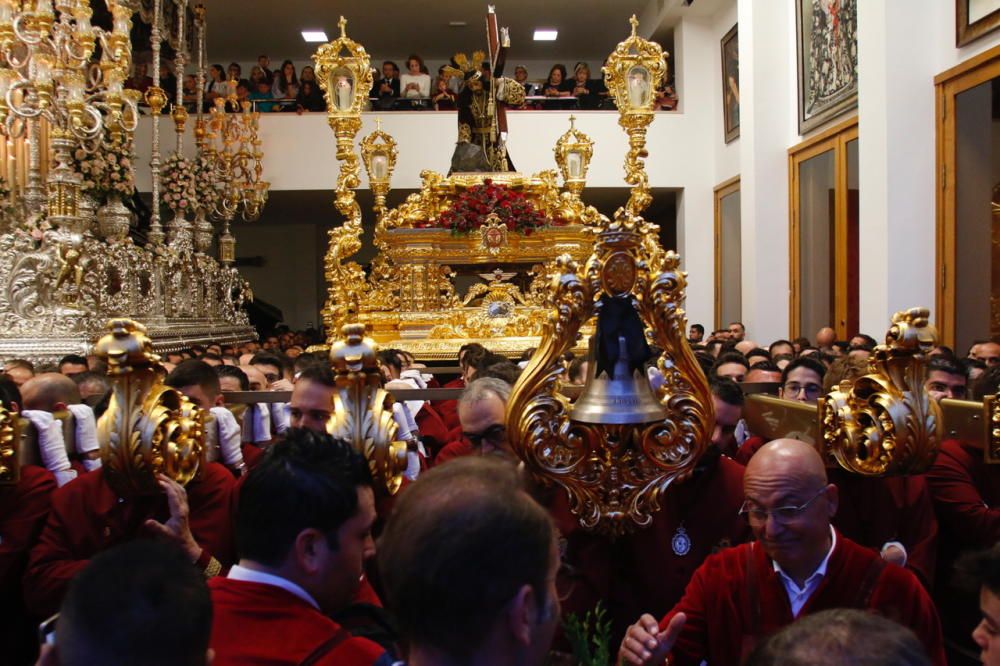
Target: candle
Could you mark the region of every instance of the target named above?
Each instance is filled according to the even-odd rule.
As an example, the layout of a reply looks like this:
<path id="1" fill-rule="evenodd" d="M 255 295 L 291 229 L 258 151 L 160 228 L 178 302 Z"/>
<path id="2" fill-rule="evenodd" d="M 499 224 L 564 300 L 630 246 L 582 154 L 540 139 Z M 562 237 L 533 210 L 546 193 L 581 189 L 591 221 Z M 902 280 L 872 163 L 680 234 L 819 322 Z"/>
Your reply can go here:
<path id="1" fill-rule="evenodd" d="M 54 63 L 52 56 L 45 54 L 37 54 L 32 59 L 35 83 L 40 86 L 49 87 L 52 85 L 52 71 Z"/>

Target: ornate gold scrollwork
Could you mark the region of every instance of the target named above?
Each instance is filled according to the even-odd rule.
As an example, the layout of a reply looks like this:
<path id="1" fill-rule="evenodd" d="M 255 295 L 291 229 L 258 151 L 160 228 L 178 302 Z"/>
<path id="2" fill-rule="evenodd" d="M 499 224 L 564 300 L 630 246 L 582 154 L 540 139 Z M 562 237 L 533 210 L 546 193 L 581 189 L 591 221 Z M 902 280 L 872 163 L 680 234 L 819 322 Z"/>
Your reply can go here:
<path id="1" fill-rule="evenodd" d="M 147 494 L 159 492 L 156 475 L 161 473 L 184 485 L 197 475 L 203 460 L 205 445 L 205 413 L 181 393 L 163 384 L 164 371 L 143 325 L 128 319 L 113 319 L 108 324 L 108 333 L 95 344 L 93 353 L 108 364 L 108 374 L 112 384 L 112 394 L 109 406 L 98 422 L 98 434 L 105 473 L 110 483 L 120 492 Z"/>
<path id="2" fill-rule="evenodd" d="M 398 427 L 393 418 L 393 398 L 382 386 L 382 377 L 376 357 L 377 344 L 365 335 L 365 326 L 361 324 L 346 324 L 342 330 L 342 339 L 335 341 L 330 350 L 330 358 L 335 374 L 337 391 L 334 395 L 334 413 L 330 433 L 351 443 L 367 460 L 373 476 L 390 495 L 398 491 L 407 462 L 406 444 L 396 439 Z"/>
<path id="3" fill-rule="evenodd" d="M 659 496 L 670 483 L 688 477 L 709 442 L 714 419 L 713 405 L 707 383 L 685 339 L 686 319 L 682 307 L 686 279 L 675 253 L 661 253 L 650 262 L 643 237 L 656 227 L 645 223 L 636 228 L 635 220 L 611 222 L 599 235 L 596 247 L 581 276 L 576 262 L 561 256 L 549 288 L 548 319 L 544 325 L 541 344 L 515 386 L 508 405 L 507 429 L 514 449 L 532 473 L 567 490 L 571 508 L 584 527 L 615 534 L 650 523 L 652 513 L 659 508 Z M 592 316 L 600 314 L 602 295 L 630 299 L 653 341 L 664 350 L 657 363 L 666 380 L 656 397 L 667 412 L 667 418 L 646 424 L 604 425 L 574 422 L 569 402 L 559 391 L 562 354 L 577 342 L 581 326 Z"/>
<path id="4" fill-rule="evenodd" d="M 20 431 L 20 421 L 17 413 L 0 406 L 0 485 L 10 485 L 17 484 L 20 479 L 20 468 L 18 454 L 21 436 Z"/>
<path id="5" fill-rule="evenodd" d="M 336 137 L 337 158 L 341 163 L 336 189 L 335 206 L 345 219 L 343 225 L 330 231 L 328 251 L 325 257 L 325 276 L 329 285 L 327 302 L 322 313 L 327 329 L 333 335 L 357 312 L 365 287 L 364 272 L 358 264 L 347 260 L 361 249 L 362 214 L 353 192 L 360 184 L 360 162 L 354 148 L 354 138 L 361 127 L 361 114 L 373 82 L 369 56 L 363 47 L 346 36 L 346 20 L 341 15 L 339 23 L 341 33 L 339 38 L 321 46 L 313 56 L 316 67 L 316 77 L 326 99 L 328 122 Z"/>
<path id="6" fill-rule="evenodd" d="M 943 429 L 941 408 L 923 389 L 926 354 L 936 342 L 936 331 L 929 323 L 929 310 L 924 307 L 894 313 L 885 344 L 877 346 L 869 361 L 869 373 L 852 381 L 845 381 L 835 390 L 819 400 L 818 410 L 822 433 L 821 452 L 849 471 L 870 476 L 919 473 L 925 471 L 933 461 L 942 437 Z"/>

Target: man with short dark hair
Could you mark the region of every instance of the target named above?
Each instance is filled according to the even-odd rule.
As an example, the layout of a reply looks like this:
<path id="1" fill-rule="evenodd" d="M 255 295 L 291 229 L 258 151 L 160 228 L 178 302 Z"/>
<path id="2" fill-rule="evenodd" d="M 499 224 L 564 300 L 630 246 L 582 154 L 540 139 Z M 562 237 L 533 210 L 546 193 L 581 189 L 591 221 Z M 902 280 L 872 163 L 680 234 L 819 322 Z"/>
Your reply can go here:
<path id="1" fill-rule="evenodd" d="M 524 491 L 515 468 L 505 461 L 469 458 L 433 470 L 402 495 L 379 543 L 379 562 L 388 600 L 410 645 L 410 664 L 450 663 L 461 664 L 520 664 L 531 666 L 543 664 L 561 612 L 555 583 L 560 561 L 555 528 L 548 514 Z"/>
<path id="2" fill-rule="evenodd" d="M 880 666 L 930 666 L 931 662 L 919 640 L 910 629 L 879 615 L 854 609 L 831 609 L 808 616 L 786 627 L 763 642 L 752 653 L 746 666 L 842 666 L 847 665 Z"/>
<path id="3" fill-rule="evenodd" d="M 326 432 L 334 411 L 333 399 L 336 389 L 334 376 L 328 367 L 320 365 L 313 365 L 302 371 L 294 384 L 290 404 L 290 427 L 295 428 L 303 428 L 319 432 Z"/>
<path id="4" fill-rule="evenodd" d="M 689 343 L 694 344 L 703 342 L 704 336 L 704 326 L 700 324 L 692 324 L 689 329 L 688 338 Z"/>
<path id="5" fill-rule="evenodd" d="M 182 393 L 198 406 L 207 411 L 214 407 L 223 405 L 219 378 L 213 367 L 201 360 L 190 359 L 179 364 L 167 376 L 164 383 Z"/>
<path id="6" fill-rule="evenodd" d="M 745 383 L 773 383 L 780 384 L 781 380 L 781 371 L 776 364 L 770 361 L 763 361 L 752 364 L 744 380 Z"/>
<path id="7" fill-rule="evenodd" d="M 777 356 L 786 354 L 793 356 L 797 353 L 793 343 L 787 340 L 781 339 L 770 344 L 768 351 L 772 360 L 775 360 Z"/>
<path id="8" fill-rule="evenodd" d="M 828 483 L 824 462 L 813 447 L 797 440 L 776 440 L 763 447 L 748 464 L 743 481 L 745 501 L 740 513 L 746 517 L 757 541 L 711 555 L 693 576 L 681 601 L 659 622 L 647 613 L 630 627 L 618 656 L 627 664 L 660 665 L 669 654 L 674 664 L 741 664 L 756 642 L 804 615 L 831 608 L 846 607 L 872 610 L 893 617 L 910 628 L 920 637 L 936 666 L 946 665 L 938 616 L 930 599 L 912 572 L 883 561 L 876 552 L 863 548 L 833 529 L 830 522 L 837 509 L 839 494 L 836 486 Z"/>
<path id="9" fill-rule="evenodd" d="M 353 636 L 328 616 L 349 606 L 360 586 L 365 560 L 375 554 L 371 530 L 376 516 L 372 482 L 366 460 L 348 444 L 327 434 L 291 428 L 282 442 L 276 443 L 241 485 L 236 522 L 237 547 L 241 558 L 226 577 L 209 581 L 215 613 L 212 640 L 216 666 L 231 666 L 254 663 L 295 666 L 302 663 L 331 665 L 390 664 L 393 660 L 380 646 L 366 639 Z"/>
<path id="10" fill-rule="evenodd" d="M 958 399 L 966 399 L 968 379 L 964 369 L 956 360 L 939 355 L 932 358 L 926 367 L 925 373 L 924 390 L 935 400 L 940 400 L 945 398 Z"/>
<path id="11" fill-rule="evenodd" d="M 715 415 L 715 426 L 712 434 L 711 443 L 725 455 L 731 458 L 735 458 L 739 447 L 735 434 L 736 429 L 742 417 L 742 410 L 745 398 L 738 384 L 734 381 L 726 377 L 715 377 L 710 380 L 710 389 L 712 393 Z"/>
<path id="12" fill-rule="evenodd" d="M 732 380 L 737 383 L 742 382 L 749 368 L 749 364 L 743 354 L 736 352 L 723 352 L 718 357 L 712 367 L 709 378 L 719 378 L 724 377 Z"/>
<path id="13" fill-rule="evenodd" d="M 107 375 L 91 371 L 81 373 L 77 373 L 71 377 L 78 388 L 82 402 L 92 407 L 103 398 L 106 393 L 110 390 L 110 384 L 107 378 Z"/>
<path id="14" fill-rule="evenodd" d="M 60 359 L 58 366 L 60 373 L 67 376 L 71 376 L 78 373 L 85 372 L 89 369 L 87 362 L 86 357 L 76 354 L 69 354 Z"/>
<path id="15" fill-rule="evenodd" d="M 823 380 L 826 370 L 822 363 L 809 357 L 802 356 L 792 361 L 783 369 L 779 396 L 786 399 L 815 404 L 822 393 L 823 387 Z"/>
<path id="16" fill-rule="evenodd" d="M 745 326 L 740 322 L 731 322 L 728 326 L 730 340 L 734 342 L 739 342 L 745 339 Z"/>
<path id="17" fill-rule="evenodd" d="M 208 666 L 212 658 L 208 647 L 212 621 L 212 607 L 203 574 L 187 561 L 181 551 L 169 545 L 146 541 L 135 541 L 98 554 L 74 579 L 60 609 L 53 645 L 44 645 L 39 666 L 89 666 L 97 664 L 123 664 L 149 666 Z"/>

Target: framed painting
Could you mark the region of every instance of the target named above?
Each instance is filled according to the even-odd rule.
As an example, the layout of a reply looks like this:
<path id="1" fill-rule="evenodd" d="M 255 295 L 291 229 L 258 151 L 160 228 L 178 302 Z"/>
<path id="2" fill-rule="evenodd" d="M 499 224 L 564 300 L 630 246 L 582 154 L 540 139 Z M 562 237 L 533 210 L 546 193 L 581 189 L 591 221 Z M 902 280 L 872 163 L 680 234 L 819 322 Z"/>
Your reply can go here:
<path id="1" fill-rule="evenodd" d="M 722 88 L 723 102 L 725 143 L 729 143 L 740 136 L 739 64 L 738 53 L 738 25 L 734 25 L 721 40 Z"/>
<path id="2" fill-rule="evenodd" d="M 799 133 L 803 134 L 857 107 L 858 77 L 857 25 L 857 0 L 794 0 L 796 9 Z"/>
<path id="3" fill-rule="evenodd" d="M 1000 0 L 956 0 L 956 47 L 961 47 L 1000 27 Z"/>

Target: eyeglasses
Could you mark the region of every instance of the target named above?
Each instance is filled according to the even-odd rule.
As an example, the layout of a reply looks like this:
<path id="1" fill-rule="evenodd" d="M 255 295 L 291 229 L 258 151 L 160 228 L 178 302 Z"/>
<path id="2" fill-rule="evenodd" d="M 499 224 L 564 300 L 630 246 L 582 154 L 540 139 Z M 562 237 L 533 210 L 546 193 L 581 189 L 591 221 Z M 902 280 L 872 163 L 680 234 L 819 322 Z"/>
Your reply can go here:
<path id="1" fill-rule="evenodd" d="M 768 510 L 750 505 L 750 501 L 746 500 L 741 507 L 738 515 L 743 516 L 752 525 L 759 526 L 765 524 L 769 516 L 778 523 L 785 524 L 798 518 L 809 506 L 813 502 L 825 492 L 825 487 L 817 492 L 813 497 L 801 505 L 797 506 L 790 505 Z"/>
<path id="2" fill-rule="evenodd" d="M 478 448 L 482 446 L 484 442 L 495 447 L 503 443 L 505 436 L 505 426 L 501 424 L 494 424 L 480 433 L 469 433 L 463 432 L 463 435 L 473 446 Z"/>
<path id="3" fill-rule="evenodd" d="M 804 392 L 807 399 L 816 399 L 822 391 L 822 386 L 812 383 L 803 385 L 796 382 L 790 382 L 783 385 L 784 396 L 793 398 Z"/>

